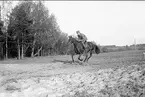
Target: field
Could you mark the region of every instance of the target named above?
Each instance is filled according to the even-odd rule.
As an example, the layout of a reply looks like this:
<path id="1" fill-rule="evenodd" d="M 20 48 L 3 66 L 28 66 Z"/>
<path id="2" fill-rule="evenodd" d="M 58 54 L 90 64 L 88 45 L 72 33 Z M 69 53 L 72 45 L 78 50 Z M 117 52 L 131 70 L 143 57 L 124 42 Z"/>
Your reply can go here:
<path id="1" fill-rule="evenodd" d="M 88 78 L 94 80 L 89 76 L 95 76 L 96 73 L 104 71 L 104 72 L 108 72 L 104 70 L 111 70 L 111 72 L 117 68 L 127 68 L 127 67 L 136 65 L 139 66 L 144 66 L 145 62 L 143 54 L 144 51 L 139 50 L 135 51 L 126 51 L 118 52 L 102 53 L 98 55 L 94 54 L 92 58 L 90 59 L 88 63 L 85 63 L 77 61 L 77 54 L 75 57 L 76 62 L 74 63 L 71 62 L 71 58 L 69 55 L 65 55 L 61 56 L 60 55 L 56 56 L 39 57 L 33 58 L 26 58 L 22 60 L 10 59 L 4 61 L 0 61 L 0 97 L 96 97 L 94 96 L 82 96 L 78 94 L 75 95 L 79 95 L 77 96 L 71 96 L 69 95 L 73 95 L 74 91 L 73 90 L 72 94 L 67 94 L 72 90 L 70 89 L 75 90 L 75 94 L 77 90 L 73 88 L 80 84 L 79 83 L 79 81 L 82 77 L 83 81 L 81 82 L 85 83 L 86 82 Z M 45 86 L 44 87 L 44 85 L 45 80 L 46 81 L 45 85 L 49 85 L 55 82 L 56 83 L 50 86 L 53 87 L 49 90 L 50 89 L 43 90 Z M 74 78 L 66 78 L 69 76 L 74 76 Z M 110 97 L 108 96 L 96 96 L 99 97 Z M 37 94 L 39 95 L 34 95 L 34 93 L 38 93 L 36 92 L 41 92 Z M 85 94 L 84 92 L 85 90 L 83 86 L 82 86 L 84 90 L 83 89 L 83 94 Z M 102 90 L 101 86 L 97 86 Z M 66 83 L 64 84 L 65 81 L 67 80 L 67 85 Z M 75 79 L 78 81 L 71 81 Z M 72 83 L 71 84 L 68 85 L 68 82 Z M 37 86 L 38 90 L 35 90 Z M 53 81 L 49 83 L 48 81 Z M 34 88 L 31 90 L 32 86 Z M 117 97 L 121 97 L 119 96 L 114 96 Z M 62 81 L 62 77 L 63 79 L 64 81 Z M 72 86 L 75 84 L 76 86 Z M 65 94 L 63 93 L 67 91 Z M 56 87 L 55 89 L 53 88 Z M 51 94 L 56 94 L 54 95 Z"/>

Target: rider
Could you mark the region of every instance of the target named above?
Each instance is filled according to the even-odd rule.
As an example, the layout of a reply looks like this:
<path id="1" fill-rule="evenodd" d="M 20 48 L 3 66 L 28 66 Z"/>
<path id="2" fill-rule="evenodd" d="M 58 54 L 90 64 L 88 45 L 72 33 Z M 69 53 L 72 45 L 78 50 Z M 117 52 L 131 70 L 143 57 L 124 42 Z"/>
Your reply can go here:
<path id="1" fill-rule="evenodd" d="M 86 46 L 87 38 L 82 32 L 81 34 L 79 30 L 77 31 L 76 32 L 78 37 L 78 41 L 81 41 L 85 49 Z"/>

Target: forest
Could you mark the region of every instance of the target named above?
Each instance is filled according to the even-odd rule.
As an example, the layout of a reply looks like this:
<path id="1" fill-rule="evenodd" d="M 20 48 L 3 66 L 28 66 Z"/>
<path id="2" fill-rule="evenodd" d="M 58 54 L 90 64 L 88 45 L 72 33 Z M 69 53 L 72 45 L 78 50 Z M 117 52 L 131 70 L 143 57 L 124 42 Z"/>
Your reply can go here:
<path id="1" fill-rule="evenodd" d="M 1 11 L 0 32 L 0 58 L 2 59 L 13 58 L 22 59 L 25 57 L 45 56 L 55 54 L 66 54 L 67 44 L 67 34 L 61 31 L 57 22 L 56 18 L 54 14 L 50 14 L 49 10 L 44 5 L 43 1 L 22 1 L 18 3 L 15 7 L 8 10 L 8 8 L 4 6 L 6 5 L 10 6 L 12 3 L 12 1 L 2 1 Z M 7 12 L 5 16 L 7 18 L 3 19 L 2 18 L 7 9 Z"/>

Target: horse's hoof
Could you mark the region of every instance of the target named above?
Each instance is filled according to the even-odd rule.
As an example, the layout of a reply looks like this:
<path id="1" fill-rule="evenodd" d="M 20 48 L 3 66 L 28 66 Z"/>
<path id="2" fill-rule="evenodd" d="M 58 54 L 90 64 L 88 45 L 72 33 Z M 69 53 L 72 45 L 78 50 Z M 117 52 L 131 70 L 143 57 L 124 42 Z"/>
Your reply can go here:
<path id="1" fill-rule="evenodd" d="M 79 61 L 83 61 L 83 59 L 78 59 Z"/>

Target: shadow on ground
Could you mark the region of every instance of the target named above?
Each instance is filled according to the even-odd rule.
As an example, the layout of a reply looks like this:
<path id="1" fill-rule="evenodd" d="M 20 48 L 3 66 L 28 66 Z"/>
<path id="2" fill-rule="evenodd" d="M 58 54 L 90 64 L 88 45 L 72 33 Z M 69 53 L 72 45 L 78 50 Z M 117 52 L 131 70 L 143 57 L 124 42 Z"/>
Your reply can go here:
<path id="1" fill-rule="evenodd" d="M 82 65 L 83 63 L 84 62 L 77 61 L 73 62 L 68 60 L 57 60 L 55 59 L 51 62 L 62 62 L 64 64 L 78 64 Z"/>

